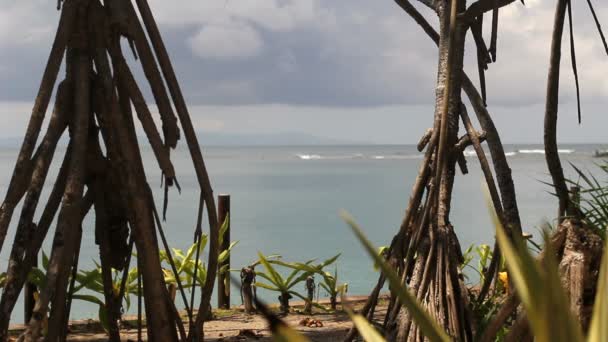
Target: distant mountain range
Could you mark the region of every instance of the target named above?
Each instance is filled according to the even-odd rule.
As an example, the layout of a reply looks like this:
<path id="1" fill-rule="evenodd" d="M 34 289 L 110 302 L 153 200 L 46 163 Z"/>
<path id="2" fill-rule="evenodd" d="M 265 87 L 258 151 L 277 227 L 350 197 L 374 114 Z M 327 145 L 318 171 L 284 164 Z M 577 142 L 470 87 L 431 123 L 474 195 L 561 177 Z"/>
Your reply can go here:
<path id="1" fill-rule="evenodd" d="M 196 132 L 200 144 L 207 146 L 296 146 L 335 145 L 375 145 L 376 143 L 367 141 L 343 140 L 316 136 L 311 134 L 300 132 L 286 132 L 262 134 L 243 133 Z M 0 148 L 20 148 L 23 137 L 0 137 Z M 517 143 L 519 144 L 506 143 L 506 145 L 533 145 L 542 146 L 542 144 L 536 143 Z M 598 145 L 598 147 L 608 146 L 604 143 L 588 143 L 582 145 Z M 63 146 L 67 145 L 67 135 L 65 135 L 59 145 Z M 138 141 L 143 142 L 147 141 L 146 137 L 140 136 Z M 576 143 L 568 143 L 564 142 L 559 145 L 581 145 Z M 183 136 L 179 143 L 186 145 Z"/>
<path id="2" fill-rule="evenodd" d="M 202 132 L 197 132 L 197 136 L 201 144 L 207 146 L 275 146 L 296 145 L 300 146 L 313 145 L 366 145 L 371 143 L 363 141 L 352 141 L 335 139 L 315 136 L 310 134 L 299 132 L 288 132 L 264 134 L 234 133 Z M 0 147 L 9 148 L 20 148 L 22 141 L 22 137 L 0 137 Z M 67 139 L 64 135 L 61 145 L 67 144 Z M 146 137 L 139 137 L 140 142 L 146 141 Z M 183 136 L 180 142 L 185 143 Z"/>
<path id="3" fill-rule="evenodd" d="M 356 145 L 364 145 L 369 143 L 358 141 L 349 141 L 315 136 L 310 134 L 299 132 L 287 132 L 264 134 L 236 133 L 235 134 L 211 132 L 198 132 L 199 142 L 204 145 L 211 146 L 270 146 L 277 145 L 281 146 L 290 145 Z"/>

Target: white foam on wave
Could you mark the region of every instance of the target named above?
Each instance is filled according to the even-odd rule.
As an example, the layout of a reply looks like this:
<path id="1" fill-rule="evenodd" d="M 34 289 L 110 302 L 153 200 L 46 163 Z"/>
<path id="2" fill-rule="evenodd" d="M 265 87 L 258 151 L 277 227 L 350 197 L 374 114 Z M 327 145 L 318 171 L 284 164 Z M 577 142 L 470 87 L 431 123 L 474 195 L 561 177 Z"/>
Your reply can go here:
<path id="1" fill-rule="evenodd" d="M 516 152 L 523 154 L 545 154 L 545 151 L 542 149 L 521 149 Z M 575 150 L 573 149 L 558 149 L 558 153 L 563 154 L 570 154 L 575 152 Z"/>
<path id="2" fill-rule="evenodd" d="M 521 149 L 516 152 L 523 154 L 543 154 L 545 153 L 544 150 L 540 149 Z"/>
<path id="3" fill-rule="evenodd" d="M 466 150 L 462 152 L 465 157 L 476 157 L 476 155 L 477 155 L 475 150 Z M 512 157 L 517 155 L 519 153 L 515 151 L 511 151 L 509 152 L 505 152 L 505 156 L 508 157 Z M 488 153 L 486 150 L 486 155 L 487 157 Z M 526 153 L 525 151 L 524 153 Z"/>
<path id="4" fill-rule="evenodd" d="M 423 158 L 423 154 L 403 155 L 398 154 L 395 154 L 391 155 L 375 155 L 371 157 L 372 159 L 379 160 L 400 160 L 415 159 L 419 159 Z"/>
<path id="5" fill-rule="evenodd" d="M 319 155 L 315 154 L 297 154 L 297 157 L 302 160 L 318 160 L 323 158 Z"/>
<path id="6" fill-rule="evenodd" d="M 423 154 L 419 154 L 403 155 L 399 154 L 379 155 L 366 155 L 359 153 L 354 154 L 344 155 L 330 155 L 308 154 L 297 154 L 295 155 L 298 159 L 303 160 L 352 160 L 361 159 L 384 160 L 396 160 L 415 159 L 419 159 L 423 158 Z"/>

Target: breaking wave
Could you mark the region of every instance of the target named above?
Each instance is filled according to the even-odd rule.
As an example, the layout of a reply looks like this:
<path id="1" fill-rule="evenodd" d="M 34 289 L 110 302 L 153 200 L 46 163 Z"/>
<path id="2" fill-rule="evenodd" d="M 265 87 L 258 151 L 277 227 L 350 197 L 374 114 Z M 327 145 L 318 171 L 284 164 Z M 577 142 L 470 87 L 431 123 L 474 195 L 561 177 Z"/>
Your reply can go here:
<path id="1" fill-rule="evenodd" d="M 405 155 L 399 154 L 377 155 L 366 155 L 359 153 L 354 154 L 344 155 L 331 155 L 309 154 L 297 154 L 295 155 L 298 159 L 303 160 L 346 160 L 353 159 L 351 160 L 360 159 L 385 160 L 396 160 L 415 159 L 419 159 L 423 158 L 423 154 L 415 154 Z"/>
<path id="2" fill-rule="evenodd" d="M 516 152 L 523 154 L 545 154 L 545 151 L 542 149 L 521 149 Z M 573 149 L 558 149 L 558 153 L 563 154 L 570 154 L 575 152 L 575 150 Z"/>

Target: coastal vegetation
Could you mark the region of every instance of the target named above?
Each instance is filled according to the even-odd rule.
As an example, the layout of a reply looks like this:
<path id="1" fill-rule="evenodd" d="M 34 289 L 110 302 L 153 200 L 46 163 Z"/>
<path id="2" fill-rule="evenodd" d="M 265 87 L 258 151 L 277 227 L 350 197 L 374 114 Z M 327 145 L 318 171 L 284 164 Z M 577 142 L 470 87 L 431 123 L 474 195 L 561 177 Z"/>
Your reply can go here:
<path id="1" fill-rule="evenodd" d="M 8 341 L 10 317 L 23 289 L 35 284 L 36 290 L 24 294 L 35 303 L 19 339 L 23 341 L 66 341 L 71 308 L 75 299 L 98 305 L 98 318 L 111 342 L 120 341 L 123 312 L 131 307 L 132 296 L 137 297 L 138 340 L 145 324 L 149 341 L 202 341 L 205 321 L 212 319 L 210 302 L 216 278 L 232 271 L 224 264 L 238 242 L 232 242 L 222 250 L 231 216 L 220 222 L 211 185 L 187 106 L 159 31 L 147 1 L 95 0 L 60 0 L 61 19 L 4 202 L 0 208 L 0 251 L 4 244 L 14 211 L 22 204 L 6 273 L 0 274 L 0 342 Z M 608 341 L 608 252 L 606 234 L 608 223 L 608 185 L 600 178 L 608 176 L 608 164 L 601 164 L 602 176 L 573 167 L 579 179 L 568 180 L 564 175 L 557 145 L 561 44 L 566 17 L 570 27 L 570 51 L 579 104 L 578 121 L 582 120 L 570 0 L 557 0 L 552 34 L 544 122 L 544 154 L 557 204 L 555 220 L 543 230 L 543 245 L 535 244 L 523 230 L 511 170 L 496 126 L 492 120 L 485 87 L 485 71 L 497 58 L 499 9 L 516 1 L 478 0 L 468 5 L 465 0 L 419 0 L 438 15 L 438 30 L 407 0 L 394 0 L 439 48 L 435 105 L 431 117 L 432 127 L 424 132 L 417 147 L 424 155 L 399 228 L 387 247 L 376 249 L 350 215 L 341 214 L 378 270 L 378 278 L 363 307 L 355 311 L 346 296 L 348 285 L 339 281 L 337 266 L 341 253 L 318 263 L 314 256 L 304 262 L 291 262 L 259 252 L 257 260 L 239 270 L 241 294 L 245 313 L 265 316 L 276 340 L 305 341 L 305 337 L 282 320 L 293 312 L 290 302 L 296 296 L 304 301 L 306 315 L 315 311 L 344 311 L 351 317 L 352 326 L 343 338 L 347 342 L 360 336 L 367 341 L 533 341 Z M 463 150 L 472 145 L 479 161 L 496 236 L 495 244 L 472 246 L 463 252 L 451 219 L 453 192 L 458 173 L 469 173 Z M 169 209 L 169 188 L 181 189 L 170 154 L 184 134 L 200 195 L 191 245 L 185 251 L 169 247 L 162 221 Z M 148 180 L 135 127 L 135 117 L 140 122 L 162 175 L 164 195 L 162 210 L 158 211 Z M 157 125 L 122 49 L 121 38 L 125 38 L 143 70 L 159 112 L 161 127 Z M 92 270 L 82 270 L 79 265 L 85 216 L 94 213 L 94 236 L 100 256 Z M 64 134 L 69 141 L 57 179 L 46 202 L 40 198 L 59 141 Z M 467 32 L 472 32 L 478 65 L 479 90 L 463 70 Z M 257 297 L 258 288 L 278 293 L 278 312 Z M 316 285 L 324 289 L 329 297 L 329 306 L 313 300 Z M 491 14 L 490 46 L 484 41 L 483 16 Z M 376 316 L 386 284 L 389 290 L 382 319 Z M 601 26 L 590 0 L 589 8 L 608 52 Z M 50 119 L 44 120 L 55 86 L 56 97 Z M 49 255 L 42 252 L 43 241 L 53 239 Z M 466 277 L 468 269 L 473 269 L 479 281 Z M 475 113 L 479 127 L 469 118 L 469 108 Z M 208 233 L 203 233 L 203 217 L 206 210 Z M 62 65 L 65 71 L 64 79 L 56 85 Z M 35 213 L 42 202 L 43 212 L 37 221 Z M 38 145 L 44 122 L 47 129 Z M 42 253 L 42 268 L 35 266 Z M 50 229 L 57 215 L 56 229 Z"/>

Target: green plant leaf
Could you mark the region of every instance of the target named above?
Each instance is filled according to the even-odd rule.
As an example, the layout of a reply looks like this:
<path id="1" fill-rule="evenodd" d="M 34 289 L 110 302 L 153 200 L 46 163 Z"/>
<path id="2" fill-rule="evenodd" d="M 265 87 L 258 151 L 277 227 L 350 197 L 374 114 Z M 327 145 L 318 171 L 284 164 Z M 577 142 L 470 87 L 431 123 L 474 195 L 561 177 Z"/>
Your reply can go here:
<path id="1" fill-rule="evenodd" d="M 308 277 L 312 275 L 315 272 L 307 271 L 303 273 L 302 273 L 297 277 L 292 279 L 290 283 L 287 284 L 287 288 L 290 289 L 294 287 L 296 285 L 300 283 L 305 281 Z"/>
<path id="2" fill-rule="evenodd" d="M 278 288 L 274 286 L 259 282 L 256 282 L 255 281 L 254 286 L 266 289 L 268 290 L 281 292 L 282 291 Z"/>
<path id="3" fill-rule="evenodd" d="M 106 305 L 105 304 L 102 300 L 92 295 L 84 295 L 74 294 L 72 298 L 74 299 L 83 301 L 102 306 Z"/>
<path id="4" fill-rule="evenodd" d="M 221 246 L 223 242 L 224 238 L 225 235 L 227 230 L 230 225 L 230 213 L 228 213 L 226 217 L 219 230 L 218 239 L 219 237 L 219 246 Z"/>
<path id="5" fill-rule="evenodd" d="M 288 291 L 288 293 L 297 297 L 301 299 L 305 302 L 310 302 L 311 305 L 320 309 L 323 311 L 329 311 L 325 307 L 315 302 L 310 301 L 308 298 L 295 291 Z"/>
<path id="6" fill-rule="evenodd" d="M 28 281 L 38 287 L 38 289 L 42 289 L 46 287 L 46 277 L 45 273 L 41 270 L 35 267 L 33 267 L 28 275 Z M 6 278 L 6 274 L 4 274 L 5 276 Z"/>
<path id="7" fill-rule="evenodd" d="M 83 271 L 82 273 L 77 273 L 76 278 L 78 285 L 74 287 L 74 293 L 79 292 L 82 288 L 86 288 L 95 292 L 103 293 L 102 277 L 100 272 L 97 268 L 93 270 L 88 272 Z"/>
<path id="8" fill-rule="evenodd" d="M 320 286 L 330 295 L 334 294 L 333 293 L 333 292 L 329 286 L 324 283 L 320 283 L 319 286 Z"/>
<path id="9" fill-rule="evenodd" d="M 280 288 L 284 288 L 285 286 L 283 279 L 281 276 L 269 262 L 261 252 L 258 252 L 259 260 L 260 262 L 264 267 L 267 271 L 269 276 L 271 276 L 267 279 L 272 282 L 276 287 Z"/>
<path id="10" fill-rule="evenodd" d="M 48 271 L 49 259 L 47 255 L 43 250 L 42 253 L 42 264 L 43 268 L 46 272 L 47 269 Z"/>
<path id="11" fill-rule="evenodd" d="M 226 259 L 230 256 L 231 250 L 240 242 L 238 241 L 234 241 L 232 242 L 231 242 L 228 248 L 229 249 L 224 250 L 219 254 L 218 259 L 218 263 L 222 263 L 226 261 Z"/>
<path id="12" fill-rule="evenodd" d="M 106 307 L 105 309 L 105 305 L 99 305 L 98 313 L 98 317 L 101 325 L 103 329 L 107 332 L 109 331 L 109 322 Z"/>
<path id="13" fill-rule="evenodd" d="M 606 239 L 604 249 L 596 293 L 592 319 L 588 335 L 588 342 L 604 341 L 608 341 L 608 316 L 608 239 Z"/>
<path id="14" fill-rule="evenodd" d="M 264 272 L 258 271 L 256 271 L 256 276 L 258 276 L 274 284 L 274 282 L 273 278 Z"/>

